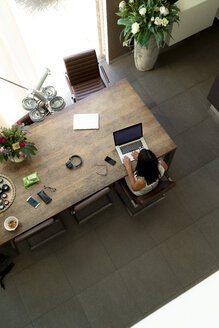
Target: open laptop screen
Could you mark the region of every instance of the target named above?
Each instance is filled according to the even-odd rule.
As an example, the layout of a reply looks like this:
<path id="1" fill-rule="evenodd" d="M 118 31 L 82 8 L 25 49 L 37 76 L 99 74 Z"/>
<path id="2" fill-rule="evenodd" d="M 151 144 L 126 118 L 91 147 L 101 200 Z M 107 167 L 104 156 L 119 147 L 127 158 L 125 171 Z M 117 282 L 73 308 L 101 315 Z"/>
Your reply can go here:
<path id="1" fill-rule="evenodd" d="M 114 140 L 116 146 L 124 144 L 140 138 L 142 137 L 142 123 L 139 123 L 132 126 L 113 132 Z"/>

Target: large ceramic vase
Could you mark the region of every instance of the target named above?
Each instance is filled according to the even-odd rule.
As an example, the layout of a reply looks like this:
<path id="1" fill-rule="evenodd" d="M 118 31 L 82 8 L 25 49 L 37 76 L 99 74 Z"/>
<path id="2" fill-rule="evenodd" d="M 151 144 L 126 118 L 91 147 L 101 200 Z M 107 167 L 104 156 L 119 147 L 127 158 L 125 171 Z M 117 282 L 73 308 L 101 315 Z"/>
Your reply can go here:
<path id="1" fill-rule="evenodd" d="M 10 156 L 8 157 L 11 162 L 18 163 L 23 162 L 26 158 L 22 156 L 18 157 L 16 156 L 12 157 L 14 156 Z"/>
<path id="2" fill-rule="evenodd" d="M 135 40 L 134 49 L 134 57 L 136 68 L 140 71 L 145 71 L 153 69 L 154 66 L 159 54 L 159 49 L 157 46 L 157 44 L 154 36 L 151 36 L 149 41 L 149 45 L 148 48 L 144 47 L 140 47 L 140 46 Z"/>

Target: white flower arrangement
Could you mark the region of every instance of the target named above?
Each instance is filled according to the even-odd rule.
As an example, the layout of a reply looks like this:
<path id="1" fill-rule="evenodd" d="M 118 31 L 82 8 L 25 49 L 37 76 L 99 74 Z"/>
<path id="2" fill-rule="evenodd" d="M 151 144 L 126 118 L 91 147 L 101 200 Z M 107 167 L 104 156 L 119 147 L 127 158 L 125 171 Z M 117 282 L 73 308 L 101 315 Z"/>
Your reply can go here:
<path id="1" fill-rule="evenodd" d="M 152 35 L 155 37 L 158 47 L 163 47 L 165 44 L 165 38 L 167 33 L 171 38 L 170 30 L 170 26 L 175 22 L 179 23 L 179 8 L 172 3 L 177 1 L 157 0 L 128 0 L 126 1 L 121 1 L 119 4 L 119 12 L 115 13 L 120 17 L 117 22 L 120 25 L 124 25 L 124 29 L 122 30 L 121 35 L 124 34 L 124 40 L 123 44 L 129 45 L 133 38 L 134 38 L 141 47 L 148 47 L 149 41 Z"/>
<path id="2" fill-rule="evenodd" d="M 156 17 L 154 21 L 154 24 L 158 26 L 162 25 L 162 19 L 160 17 Z"/>
<path id="3" fill-rule="evenodd" d="M 145 7 L 141 7 L 143 8 L 139 9 L 139 13 L 141 16 L 145 16 L 146 12 L 147 11 Z"/>
<path id="4" fill-rule="evenodd" d="M 125 1 L 121 1 L 119 4 L 119 9 L 123 9 L 126 8 L 126 2 Z"/>
<path id="5" fill-rule="evenodd" d="M 165 18 L 163 18 L 162 21 L 162 26 L 166 26 L 165 27 L 168 25 L 169 21 Z"/>
<path id="6" fill-rule="evenodd" d="M 167 9 L 165 6 L 161 6 L 159 9 L 161 14 L 164 16 L 167 16 L 169 13 L 168 7 Z"/>
<path id="7" fill-rule="evenodd" d="M 132 24 L 132 33 L 135 34 L 139 32 L 140 28 L 139 24 L 136 22 Z"/>

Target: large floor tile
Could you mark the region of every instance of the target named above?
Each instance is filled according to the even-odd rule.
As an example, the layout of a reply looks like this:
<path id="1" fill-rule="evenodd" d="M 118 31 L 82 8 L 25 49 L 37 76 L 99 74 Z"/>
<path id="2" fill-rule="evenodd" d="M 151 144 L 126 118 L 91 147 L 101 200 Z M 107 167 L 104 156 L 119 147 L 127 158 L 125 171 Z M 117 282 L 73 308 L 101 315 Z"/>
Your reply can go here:
<path id="1" fill-rule="evenodd" d="M 142 314 L 146 314 L 153 311 L 157 308 L 162 304 L 168 301 L 172 296 L 176 294 L 180 291 L 182 287 L 168 265 L 158 248 L 154 248 L 137 259 L 133 261 L 123 268 L 119 270 L 120 273 L 125 282 L 128 289 L 133 298 L 138 305 L 142 312 Z"/>
<path id="2" fill-rule="evenodd" d="M 128 292 L 126 287 L 118 272 L 115 272 L 97 284 L 78 295 L 78 298 L 82 305 L 89 321 L 93 328 L 121 328 L 130 327 L 134 323 L 141 319 L 141 314 L 132 297 Z"/>
<path id="3" fill-rule="evenodd" d="M 87 224 L 93 229 L 101 225 L 105 224 L 113 218 L 119 216 L 126 216 L 127 214 L 127 212 L 124 206 L 121 206 L 121 200 L 118 195 L 114 190 L 112 187 L 111 195 L 112 205 L 105 210 L 98 213 L 89 220 L 85 221 L 84 224 Z"/>
<path id="4" fill-rule="evenodd" d="M 152 237 L 154 241 L 158 244 L 172 236 L 185 228 L 193 223 L 190 216 L 189 211 L 185 208 L 184 204 L 179 201 L 175 194 L 175 188 L 167 193 L 164 199 L 151 207 L 151 208 L 140 214 L 134 220 L 141 220 L 148 232 Z"/>
<path id="5" fill-rule="evenodd" d="M 23 302 L 19 294 L 16 286 L 12 279 L 6 279 L 4 280 L 5 284 L 5 288 L 7 289 L 3 290 L 4 289 L 0 288 L 0 322 L 1 320 L 0 326 L 3 328 L 22 328 L 26 325 L 31 322 L 30 318 L 26 310 Z"/>
<path id="6" fill-rule="evenodd" d="M 208 173 L 208 175 L 209 173 L 211 177 L 218 185 L 219 183 L 219 158 L 216 159 L 212 161 L 207 165 L 206 164 L 206 169 Z"/>
<path id="7" fill-rule="evenodd" d="M 217 71 L 215 71 L 215 72 L 212 76 L 205 80 L 197 84 L 196 87 L 197 88 L 200 90 L 204 97 L 207 105 L 210 107 L 210 103 L 207 98 L 208 95 L 213 84 L 217 74 Z"/>
<path id="8" fill-rule="evenodd" d="M 209 42 L 204 42 L 202 47 L 195 51 L 193 56 L 190 61 L 194 68 L 198 73 L 200 77 L 204 79 L 204 78 L 209 77 L 213 74 L 218 71 L 219 63 L 219 57 L 218 55 L 219 51 L 219 47 L 218 42 L 215 42 L 215 40 L 213 40 L 208 43 Z M 214 32 L 219 33 L 219 29 L 218 29 Z M 208 54 L 207 56 L 205 55 Z"/>
<path id="9" fill-rule="evenodd" d="M 156 104 L 156 103 L 150 95 L 148 94 L 147 89 L 141 82 L 140 80 L 136 80 L 131 83 L 131 84 L 140 97 L 149 109 L 151 109 L 158 104 Z"/>
<path id="10" fill-rule="evenodd" d="M 74 327 L 87 328 L 91 327 L 83 310 L 81 305 L 77 299 L 78 298 L 71 298 L 71 299 L 63 303 L 33 322 L 34 328 L 72 328 Z"/>
<path id="11" fill-rule="evenodd" d="M 171 166 L 170 171 L 173 175 L 173 177 L 177 180 L 200 168 L 204 165 L 215 159 L 219 156 L 219 144 L 217 141 L 218 138 L 219 124 L 213 117 L 209 117 L 209 118 L 196 125 L 173 138 L 177 146 L 177 149 Z"/>
<path id="12" fill-rule="evenodd" d="M 167 132 L 172 137 L 183 132 L 209 117 L 208 108 L 204 101 L 205 99 L 201 92 L 198 88 L 194 87 L 190 89 L 185 91 L 162 103 L 158 107 L 158 112 L 156 113 L 156 117 Z"/>
<path id="13" fill-rule="evenodd" d="M 207 273 L 211 271 L 217 264 L 217 259 L 215 255 L 206 240 L 198 229 L 193 225 L 192 225 L 161 244 L 160 249 L 162 252 L 173 271 L 176 275 L 183 286 L 185 287 L 189 285 L 199 279 Z"/>
<path id="14" fill-rule="evenodd" d="M 168 62 L 180 81 L 186 83 L 188 87 L 191 87 L 191 84 L 194 84 L 204 80 L 217 71 L 218 67 L 219 60 L 218 53 L 218 42 L 212 37 L 215 33 L 216 36 L 218 32 L 218 25 L 211 28 L 213 29 L 208 29 L 194 35 L 178 43 L 173 46 L 165 53 L 166 57 L 165 56 L 166 62 Z"/>
<path id="15" fill-rule="evenodd" d="M 219 260 L 219 206 L 218 208 L 208 214 L 200 219 L 197 223 L 197 226 L 204 236 L 208 242 L 212 249 L 217 255 Z"/>
<path id="16" fill-rule="evenodd" d="M 70 283 L 74 291 L 74 294 L 78 294 L 83 290 L 91 286 L 108 275 L 115 270 L 115 268 L 108 255 L 106 251 L 95 232 L 90 232 L 79 239 L 78 239 L 57 252 L 57 256 L 58 260 Z"/>
<path id="17" fill-rule="evenodd" d="M 20 255 L 13 259 L 15 266 L 9 275 L 14 275 L 18 273 L 27 268 L 38 261 L 43 259 L 52 254 L 56 251 L 64 247 L 69 243 L 79 238 L 92 229 L 88 224 L 82 225 L 78 225 L 73 217 L 70 212 L 70 210 L 67 210 L 60 213 L 59 216 L 63 221 L 66 229 L 66 231 L 60 235 L 54 238 L 37 248 L 32 251 L 31 252 L 26 241 L 22 242 L 17 245 L 19 249 Z M 32 237 L 31 242 L 34 243 L 39 240 L 43 240 L 45 236 L 46 238 L 52 234 L 52 232 L 47 229 L 36 236 Z M 60 222 L 54 227 L 49 227 L 56 231 L 60 229 Z"/>
<path id="18" fill-rule="evenodd" d="M 132 53 L 128 53 L 130 54 L 125 55 L 122 57 L 115 59 L 110 65 L 110 71 L 114 73 L 119 79 L 126 78 L 130 83 L 134 81 L 138 78 L 144 76 L 148 73 L 146 72 L 138 71 L 135 66 L 134 59 L 134 54 Z"/>
<path id="19" fill-rule="evenodd" d="M 50 310 L 57 305 L 68 299 L 73 295 L 73 291 L 56 258 L 53 254 L 51 256 L 44 259 L 40 261 L 16 275 L 13 279 L 15 280 L 17 288 L 26 307 L 30 315 L 33 320 L 46 312 Z"/>
<path id="20" fill-rule="evenodd" d="M 192 220 L 195 221 L 206 214 L 213 210 L 213 209 L 218 207 L 218 203 L 219 185 L 211 178 L 209 174 L 207 174 L 207 170 L 206 165 L 200 169 L 180 180 L 177 184 L 175 188 L 175 195 L 185 207 L 189 213 Z"/>
<path id="21" fill-rule="evenodd" d="M 187 86 L 179 81 L 177 77 L 172 70 L 169 65 L 165 65 L 167 66 L 162 66 L 155 69 L 156 70 L 149 71 L 143 76 L 139 78 L 138 79 L 139 82 L 146 91 L 149 96 L 158 104 L 176 95 L 181 93 L 187 89 Z"/>
<path id="22" fill-rule="evenodd" d="M 128 213 L 124 216 L 117 216 L 113 217 L 105 224 L 101 226 L 96 229 L 98 235 L 105 247 L 107 251 L 115 266 L 119 268 L 142 254 L 146 251 L 153 247 L 155 244 L 153 240 L 149 235 L 146 228 L 144 226 L 140 221 L 134 220 L 134 221 L 130 218 Z"/>

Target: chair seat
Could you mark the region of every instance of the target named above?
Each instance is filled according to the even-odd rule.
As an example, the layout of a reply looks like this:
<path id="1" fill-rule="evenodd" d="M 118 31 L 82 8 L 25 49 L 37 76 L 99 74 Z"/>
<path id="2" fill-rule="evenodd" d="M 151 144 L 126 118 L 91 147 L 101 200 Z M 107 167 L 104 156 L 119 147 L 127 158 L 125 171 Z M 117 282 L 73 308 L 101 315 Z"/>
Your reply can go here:
<path id="1" fill-rule="evenodd" d="M 137 214 L 147 207 L 151 205 L 164 198 L 166 192 L 173 188 L 176 184 L 171 178 L 166 175 L 166 177 L 163 177 L 159 182 L 158 186 L 147 194 L 141 196 L 137 196 L 132 193 L 128 187 L 125 180 L 123 179 L 119 181 L 116 185 L 116 189 L 120 197 L 123 201 L 125 204 L 131 215 L 135 215 Z"/>
<path id="2" fill-rule="evenodd" d="M 17 236 L 13 239 L 13 242 L 16 248 L 16 244 L 22 242 L 22 241 L 26 241 L 27 242 L 30 249 L 31 250 L 32 250 L 40 246 L 51 239 L 59 235 L 64 232 L 65 232 L 65 227 L 61 219 L 60 221 L 57 216 L 49 218 L 45 221 L 42 222 L 36 226 L 33 227 L 27 231 L 24 232 Z M 61 224 L 61 229 L 58 229 L 60 230 L 54 232 L 47 237 L 42 240 L 38 241 L 35 243 L 30 243 L 29 239 L 47 228 L 57 222 Z"/>
<path id="3" fill-rule="evenodd" d="M 80 100 L 95 92 L 96 92 L 106 87 L 104 83 L 101 78 L 95 78 L 85 82 L 77 84 L 72 87 L 76 97 L 76 100 Z"/>
<path id="4" fill-rule="evenodd" d="M 161 180 L 160 181 L 157 187 L 146 195 L 139 196 L 135 196 L 134 199 L 137 204 L 144 205 L 150 204 L 155 198 L 166 193 L 168 191 L 173 187 L 175 186 L 175 182 L 174 181 L 164 180 L 166 181 Z"/>
<path id="5" fill-rule="evenodd" d="M 113 204 L 112 203 L 110 196 L 111 191 L 112 192 L 110 187 L 106 187 L 101 190 L 83 200 L 72 207 L 72 209 L 71 213 L 72 213 L 79 224 L 84 222 L 95 215 Z"/>
<path id="6" fill-rule="evenodd" d="M 47 220 L 30 229 L 19 235 L 14 238 L 14 242 L 17 243 L 25 240 L 29 238 L 39 232 L 43 230 L 54 223 L 55 222 L 54 218 L 51 218 Z"/>

